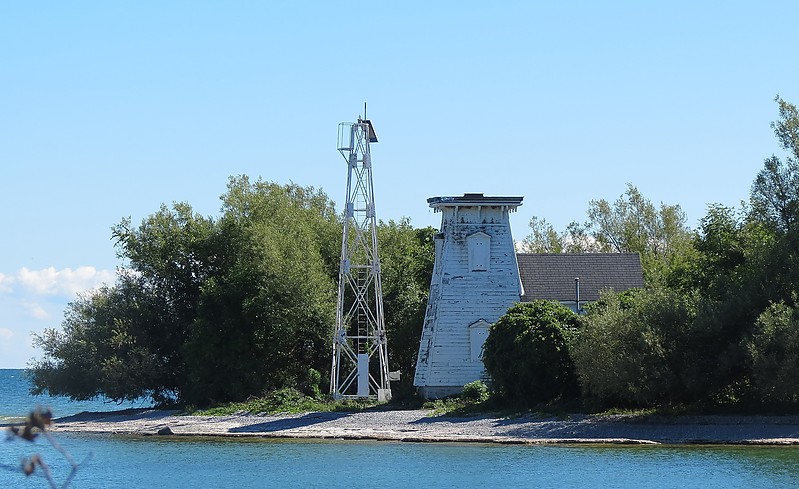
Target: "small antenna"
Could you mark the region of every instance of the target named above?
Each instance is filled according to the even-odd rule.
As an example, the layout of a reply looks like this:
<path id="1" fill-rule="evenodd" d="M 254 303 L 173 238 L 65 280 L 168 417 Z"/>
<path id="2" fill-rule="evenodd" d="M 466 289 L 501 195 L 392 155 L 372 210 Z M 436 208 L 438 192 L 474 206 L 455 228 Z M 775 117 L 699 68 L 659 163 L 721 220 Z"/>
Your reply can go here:
<path id="1" fill-rule="evenodd" d="M 367 117 L 366 105 L 367 105 L 365 101 L 364 104 L 364 115 L 363 119 L 365 120 L 369 119 Z"/>

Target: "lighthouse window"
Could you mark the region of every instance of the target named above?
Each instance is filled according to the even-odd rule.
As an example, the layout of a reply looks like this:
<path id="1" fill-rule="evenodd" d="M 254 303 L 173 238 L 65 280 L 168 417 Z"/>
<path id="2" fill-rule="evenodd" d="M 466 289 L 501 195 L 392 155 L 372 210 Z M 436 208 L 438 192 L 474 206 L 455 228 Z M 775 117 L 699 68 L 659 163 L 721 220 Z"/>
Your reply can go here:
<path id="1" fill-rule="evenodd" d="M 469 269 L 472 271 L 485 271 L 489 270 L 490 254 L 490 236 L 482 232 L 478 232 L 469 236 L 467 239 L 468 243 L 468 251 Z"/>

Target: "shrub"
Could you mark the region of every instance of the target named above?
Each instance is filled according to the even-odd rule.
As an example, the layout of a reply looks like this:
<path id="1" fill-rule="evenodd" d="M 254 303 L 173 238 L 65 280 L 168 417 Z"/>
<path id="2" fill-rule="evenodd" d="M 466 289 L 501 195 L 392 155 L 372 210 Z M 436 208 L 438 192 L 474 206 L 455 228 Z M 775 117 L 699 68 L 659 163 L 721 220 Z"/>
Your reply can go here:
<path id="1" fill-rule="evenodd" d="M 512 306 L 489 330 L 489 334 L 484 345 L 484 364 L 497 393 L 512 403 L 529 406 L 575 396 L 579 391 L 574 366 L 569 351 L 569 343 L 577 332 L 579 317 L 566 307 L 557 302 L 538 300 Z"/>
<path id="2" fill-rule="evenodd" d="M 694 327 L 694 309 L 692 301 L 667 290 L 643 290 L 639 289 L 625 294 L 607 293 L 585 315 L 581 334 L 571 349 L 583 392 L 605 404 L 621 406 L 652 406 L 686 398 L 689 385 L 696 390 L 694 377 L 705 368 L 698 356 L 708 348 Z"/>
<path id="3" fill-rule="evenodd" d="M 799 403 L 799 382 L 797 375 L 799 368 L 799 308 L 789 306 L 784 303 L 777 303 L 772 305 L 758 317 L 755 326 L 755 332 L 745 345 L 751 365 L 752 387 L 762 400 L 774 404 Z"/>
<path id="4" fill-rule="evenodd" d="M 489 391 L 487 386 L 480 380 L 466 383 L 461 394 L 461 398 L 466 401 L 478 403 L 488 400 L 489 396 Z"/>

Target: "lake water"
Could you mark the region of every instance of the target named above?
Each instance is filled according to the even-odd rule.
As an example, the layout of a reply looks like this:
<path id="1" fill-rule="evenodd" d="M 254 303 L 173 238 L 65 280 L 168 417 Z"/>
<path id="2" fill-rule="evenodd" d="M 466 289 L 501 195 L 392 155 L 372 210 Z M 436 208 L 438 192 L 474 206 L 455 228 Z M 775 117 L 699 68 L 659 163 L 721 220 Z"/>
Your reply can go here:
<path id="1" fill-rule="evenodd" d="M 799 487 L 799 447 L 621 446 L 538 446 L 380 442 L 274 440 L 57 434 L 58 439 L 78 461 L 91 457 L 79 470 L 71 487 L 75 489 L 121 487 L 209 488 L 245 487 L 260 488 L 492 488 L 496 487 L 619 488 L 794 488 Z M 15 440 L 0 443 L 0 488 L 46 488 L 45 481 L 39 477 L 25 478 L 17 469 L 21 456 L 37 452 L 51 465 L 58 481 L 68 472 L 62 457 L 41 440 L 33 444 Z M 24 415 L 32 400 L 24 387 L 20 392 L 10 392 L 5 382 L 0 389 L 0 415 Z M 62 400 L 49 403 L 68 414 L 84 409 Z M 23 406 L 22 412 L 16 413 L 8 406 Z M 106 410 L 116 409 L 115 405 L 100 404 Z M 0 370 L 0 377 L 10 373 Z"/>
<path id="2" fill-rule="evenodd" d="M 86 411 L 111 411 L 129 408 L 149 407 L 153 405 L 148 400 L 120 404 L 103 399 L 87 401 L 72 401 L 66 398 L 45 396 L 33 396 L 29 394 L 31 384 L 21 369 L 0 369 L 0 423 L 26 416 L 30 411 L 38 405 L 51 408 L 55 417 L 66 416 Z"/>

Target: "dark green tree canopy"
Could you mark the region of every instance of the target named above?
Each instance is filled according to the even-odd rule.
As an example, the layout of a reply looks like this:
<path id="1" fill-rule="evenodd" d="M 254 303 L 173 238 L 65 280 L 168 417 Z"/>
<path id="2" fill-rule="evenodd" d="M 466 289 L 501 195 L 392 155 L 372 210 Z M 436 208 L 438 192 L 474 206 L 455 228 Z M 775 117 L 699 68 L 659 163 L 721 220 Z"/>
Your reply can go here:
<path id="1" fill-rule="evenodd" d="M 413 394 L 414 389 L 412 384 L 422 327 L 424 318 L 435 255 L 434 235 L 438 231 L 431 227 L 414 229 L 407 218 L 400 221 L 380 222 L 378 228 L 386 329 L 388 341 L 390 371 L 399 370 L 402 376 L 399 384 L 392 385 L 392 395 L 398 399 Z"/>
<path id="2" fill-rule="evenodd" d="M 795 293 L 790 306 L 783 302 L 771 304 L 757 319 L 754 332 L 745 342 L 747 358 L 750 363 L 753 388 L 757 397 L 771 403 L 779 405 L 796 405 L 799 401 L 799 392 L 796 377 L 799 366 L 799 310 L 796 306 L 797 297 Z"/>
<path id="3" fill-rule="evenodd" d="M 46 356 L 31 367 L 36 390 L 86 399 L 101 394 L 119 400 L 151 395 L 158 401 L 170 398 L 199 405 L 246 398 L 280 386 L 302 386 L 327 367 L 329 342 L 334 322 L 334 271 L 337 267 L 340 227 L 332 202 L 320 191 L 291 184 L 285 186 L 238 177 L 230 180 L 219 219 L 210 219 L 195 214 L 187 203 L 164 206 L 136 227 L 126 218 L 113 228 L 119 256 L 128 262 L 115 285 L 73 302 L 68 308 L 62 331 L 48 330 L 37 339 Z"/>
<path id="4" fill-rule="evenodd" d="M 515 304 L 495 323 L 491 326 L 484 346 L 483 361 L 494 388 L 499 394 L 515 404 L 529 406 L 577 396 L 578 390 L 574 367 L 569 351 L 569 344 L 577 333 L 579 317 L 568 308 L 554 301 L 536 301 Z"/>
<path id="5" fill-rule="evenodd" d="M 686 393 L 694 387 L 686 383 L 695 367 L 694 363 L 703 353 L 696 350 L 704 348 L 700 334 L 689 327 L 696 312 L 691 297 L 683 297 L 674 290 L 660 289 L 633 289 L 624 293 L 604 292 L 599 302 L 589 306 L 589 312 L 583 319 L 583 328 L 571 349 L 584 395 L 588 398 L 609 406 L 648 406 L 685 400 Z M 696 338 L 697 343 L 692 343 L 691 338 Z"/>

